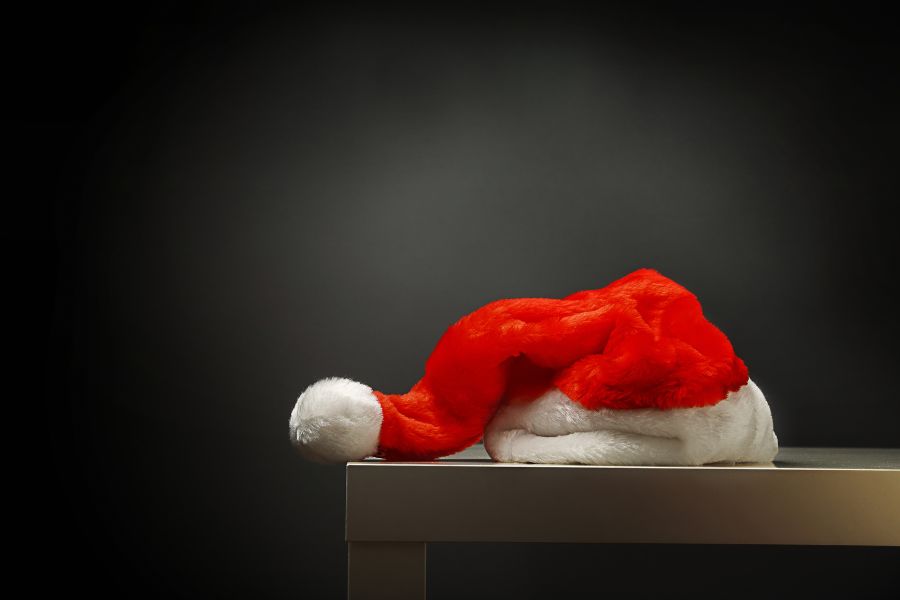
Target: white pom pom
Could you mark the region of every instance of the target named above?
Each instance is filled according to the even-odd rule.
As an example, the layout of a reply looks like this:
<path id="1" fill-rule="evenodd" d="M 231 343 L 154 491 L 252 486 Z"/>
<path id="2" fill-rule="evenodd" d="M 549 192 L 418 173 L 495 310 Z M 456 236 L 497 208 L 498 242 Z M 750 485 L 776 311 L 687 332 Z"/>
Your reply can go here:
<path id="1" fill-rule="evenodd" d="M 363 459 L 376 453 L 383 416 L 381 406 L 370 387 L 355 381 L 343 378 L 328 378 L 319 381 L 308 387 L 300 396 L 291 414 L 290 421 L 291 440 L 307 458 L 320 462 L 343 462 Z"/>

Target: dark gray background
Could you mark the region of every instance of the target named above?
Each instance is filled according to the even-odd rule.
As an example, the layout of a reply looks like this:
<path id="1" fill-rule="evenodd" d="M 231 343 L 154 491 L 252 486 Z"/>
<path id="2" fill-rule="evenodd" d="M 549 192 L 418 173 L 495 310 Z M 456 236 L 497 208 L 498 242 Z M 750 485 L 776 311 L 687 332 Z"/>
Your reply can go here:
<path id="1" fill-rule="evenodd" d="M 386 392 L 404 391 L 420 377 L 425 359 L 447 324 L 490 300 L 519 296 L 555 297 L 605 284 L 639 267 L 654 267 L 697 293 L 709 318 L 726 332 L 769 399 L 783 445 L 897 446 L 895 222 L 889 212 L 897 198 L 897 39 L 880 8 L 722 12 L 706 7 L 661 11 L 530 8 L 383 10 L 216 9 L 163 4 L 141 9 L 92 9 L 48 23 L 22 18 L 8 47 L 15 104 L 4 121 L 14 160 L 9 171 L 23 191 L 4 229 L 21 288 L 35 293 L 22 304 L 39 312 L 27 399 L 22 427 L 42 467 L 26 471 L 25 504 L 48 506 L 20 545 L 24 563 L 45 566 L 31 583 L 127 596 L 328 598 L 344 594 L 343 469 L 304 463 L 288 443 L 287 418 L 297 395 L 317 378 L 351 376 Z M 794 595 L 884 597 L 897 585 L 897 552 L 881 549 L 440 545 L 431 550 L 433 598 L 572 596 L 579 592 L 644 597 Z"/>

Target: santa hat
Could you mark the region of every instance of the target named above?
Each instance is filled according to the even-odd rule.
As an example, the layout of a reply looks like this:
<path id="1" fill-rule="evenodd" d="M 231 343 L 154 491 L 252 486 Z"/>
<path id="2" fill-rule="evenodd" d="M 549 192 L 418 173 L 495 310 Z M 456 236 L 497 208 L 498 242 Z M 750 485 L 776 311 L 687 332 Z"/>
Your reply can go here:
<path id="1" fill-rule="evenodd" d="M 425 365 L 425 376 L 406 394 L 385 394 L 350 379 L 328 378 L 309 386 L 298 399 L 290 418 L 291 440 L 309 459 L 338 462 L 376 456 L 391 460 L 428 460 L 460 451 L 483 438 L 489 454 L 498 461 L 600 464 L 699 464 L 723 461 L 771 461 L 778 449 L 767 402 L 725 335 L 704 317 L 698 299 L 686 289 L 651 269 L 641 269 L 601 289 L 578 292 L 562 299 L 531 298 L 498 300 L 460 319 L 444 333 Z"/>

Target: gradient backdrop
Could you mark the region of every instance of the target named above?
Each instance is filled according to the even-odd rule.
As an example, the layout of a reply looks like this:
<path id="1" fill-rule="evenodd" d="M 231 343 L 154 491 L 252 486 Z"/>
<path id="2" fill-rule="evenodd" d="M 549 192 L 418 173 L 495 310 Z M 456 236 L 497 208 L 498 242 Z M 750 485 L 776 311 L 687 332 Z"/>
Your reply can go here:
<path id="1" fill-rule="evenodd" d="M 351 376 L 384 391 L 404 391 L 418 379 L 430 349 L 450 322 L 494 298 L 559 295 L 604 285 L 638 267 L 654 267 L 697 293 L 709 318 L 727 333 L 769 399 L 782 445 L 898 446 L 896 379 L 898 326 L 894 204 L 898 199 L 898 43 L 893 23 L 879 7 L 723 12 L 710 6 L 664 11 L 533 7 L 303 10 L 294 8 L 240 10 L 158 3 L 149 8 L 85 9 L 37 21 L 13 17 L 5 44 L 9 106 L 4 117 L 11 180 L 20 186 L 3 228 L 12 269 L 38 318 L 24 349 L 29 391 L 15 408 L 38 468 L 12 467 L 25 477 L 24 503 L 42 508 L 18 546 L 21 564 L 38 568 L 34 590 L 61 585 L 102 597 L 338 598 L 344 595 L 343 468 L 307 464 L 289 446 L 287 420 L 296 395 L 323 376 Z M 432 598 L 643 597 L 886 597 L 900 586 L 895 550 L 829 548 L 447 545 L 430 549 Z"/>

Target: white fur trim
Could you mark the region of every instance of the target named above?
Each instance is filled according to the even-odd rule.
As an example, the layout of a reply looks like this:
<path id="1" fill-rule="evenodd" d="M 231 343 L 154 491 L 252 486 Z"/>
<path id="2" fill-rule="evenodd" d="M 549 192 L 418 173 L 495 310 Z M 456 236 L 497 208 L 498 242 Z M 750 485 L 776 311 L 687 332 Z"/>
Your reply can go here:
<path id="1" fill-rule="evenodd" d="M 343 378 L 327 378 L 312 384 L 300 396 L 290 416 L 290 431 L 291 439 L 305 457 L 321 462 L 343 462 L 363 459 L 376 453 L 383 416 L 381 406 L 370 387 L 355 381 Z"/>
<path id="2" fill-rule="evenodd" d="M 557 388 L 530 403 L 506 405 L 500 409 L 486 429 L 484 441 L 488 453 L 499 462 L 512 462 L 617 465 L 696 465 L 719 462 L 769 462 L 776 456 L 778 447 L 769 407 L 762 392 L 752 381 L 713 406 L 664 410 L 656 409 L 607 409 L 589 410 L 571 400 Z"/>

